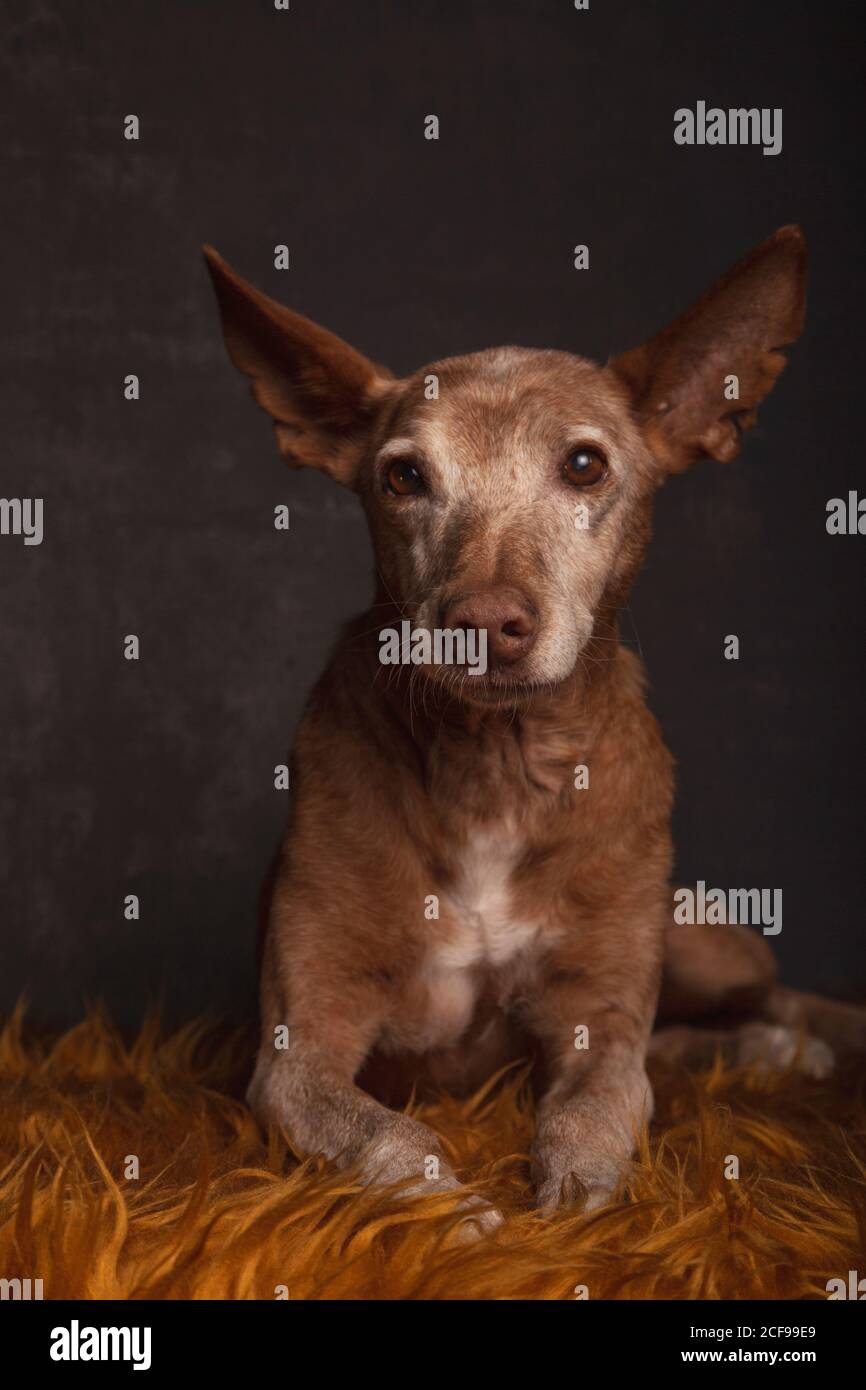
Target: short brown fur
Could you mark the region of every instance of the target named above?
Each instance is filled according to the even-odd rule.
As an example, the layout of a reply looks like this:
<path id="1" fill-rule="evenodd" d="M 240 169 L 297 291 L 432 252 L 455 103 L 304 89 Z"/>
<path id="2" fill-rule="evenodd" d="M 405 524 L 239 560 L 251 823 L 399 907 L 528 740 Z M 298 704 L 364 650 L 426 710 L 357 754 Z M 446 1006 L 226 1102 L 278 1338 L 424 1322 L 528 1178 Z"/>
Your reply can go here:
<path id="1" fill-rule="evenodd" d="M 311 697 L 293 748 L 291 817 L 274 881 L 262 966 L 262 1044 L 248 1099 L 259 1116 L 286 1128 L 297 1145 L 344 1163 L 360 1157 L 371 1181 L 403 1180 L 423 1191 L 457 1186 L 434 1132 L 369 1094 L 397 1097 L 412 1080 L 471 1090 L 511 1057 L 537 1051 L 541 1093 L 535 1150 L 539 1204 L 605 1201 L 618 1184 L 653 1102 L 644 1064 L 649 1046 L 680 1057 L 694 1044 L 693 1022 L 764 1012 L 745 1032 L 701 1032 L 699 1046 L 758 1049 L 787 1061 L 806 1007 L 775 990 L 773 961 L 762 937 L 745 928 L 674 928 L 670 908 L 672 761 L 645 702 L 642 664 L 618 642 L 618 614 L 644 557 L 654 493 L 665 477 L 703 456 L 731 459 L 803 324 L 806 246 L 800 229 L 789 226 L 765 241 L 668 329 L 603 367 L 566 353 L 507 348 L 439 362 L 400 382 L 330 334 L 252 290 L 209 248 L 207 253 L 230 353 L 274 423 L 280 449 L 291 462 L 318 467 L 359 494 L 370 524 L 379 577 L 372 607 L 349 626 Z M 382 667 L 377 634 L 407 618 L 419 627 L 470 627 L 490 638 L 493 664 L 482 677 L 454 667 Z M 809 1020 L 836 1030 L 835 1043 L 866 1042 L 862 1016 L 818 1003 Z M 564 460 L 599 455 L 605 470 L 593 487 L 570 486 Z M 395 495 L 390 482 L 394 463 L 421 479 L 422 491 Z M 671 1028 L 652 1036 L 660 997 Z M 731 373 L 739 378 L 740 398 L 733 405 L 724 392 Z M 589 789 L 575 789 L 576 767 L 589 769 Z M 281 1024 L 290 1030 L 287 1050 L 273 1045 Z M 582 1026 L 590 1046 L 575 1046 Z"/>

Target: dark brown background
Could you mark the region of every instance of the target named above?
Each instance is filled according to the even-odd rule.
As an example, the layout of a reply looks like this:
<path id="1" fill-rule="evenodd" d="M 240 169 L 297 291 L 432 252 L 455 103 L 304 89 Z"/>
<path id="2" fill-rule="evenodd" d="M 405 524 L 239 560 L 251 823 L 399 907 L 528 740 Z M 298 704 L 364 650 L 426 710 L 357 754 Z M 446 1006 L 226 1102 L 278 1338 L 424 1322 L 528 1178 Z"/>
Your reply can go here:
<path id="1" fill-rule="evenodd" d="M 509 341 L 600 356 L 634 344 L 687 304 L 715 275 L 778 225 L 798 219 L 809 234 L 814 264 L 807 332 L 740 461 L 726 468 L 704 464 L 659 497 L 656 538 L 625 627 L 650 667 L 653 704 L 679 762 L 679 874 L 720 886 L 782 887 L 786 924 L 776 943 L 789 980 L 835 992 L 866 992 L 862 839 L 864 538 L 826 536 L 825 501 L 863 484 L 862 55 L 854 3 L 595 0 L 584 14 L 565 0 L 534 2 L 294 0 L 287 15 L 265 0 L 90 0 L 84 4 L 11 0 L 2 7 L 2 496 L 44 496 L 46 535 L 41 548 L 0 537 L 2 1005 L 28 986 L 40 1016 L 76 1018 L 84 996 L 100 995 L 127 1021 L 162 990 L 170 1012 L 252 1008 L 255 892 L 287 808 L 271 783 L 307 690 L 339 627 L 369 594 L 370 554 L 356 501 L 316 476 L 290 474 L 225 357 L 198 247 L 208 239 L 258 284 L 402 371 L 439 356 Z M 672 112 L 702 99 L 713 105 L 784 108 L 784 150 L 675 147 Z M 273 506 L 291 504 L 291 534 L 273 531 Z M 141 662 L 121 659 L 123 635 L 140 634 Z M 590 244 L 591 271 L 572 270 L 574 243 Z M 274 243 L 290 244 L 292 271 L 273 270 Z M 722 637 L 740 634 L 740 663 L 722 660 Z M 125 373 L 141 375 L 142 400 L 123 401 Z M 141 922 L 122 919 L 127 892 L 141 894 Z M 141 117 L 139 144 L 122 139 L 125 114 Z M 441 117 L 440 142 L 423 140 L 425 114 Z"/>

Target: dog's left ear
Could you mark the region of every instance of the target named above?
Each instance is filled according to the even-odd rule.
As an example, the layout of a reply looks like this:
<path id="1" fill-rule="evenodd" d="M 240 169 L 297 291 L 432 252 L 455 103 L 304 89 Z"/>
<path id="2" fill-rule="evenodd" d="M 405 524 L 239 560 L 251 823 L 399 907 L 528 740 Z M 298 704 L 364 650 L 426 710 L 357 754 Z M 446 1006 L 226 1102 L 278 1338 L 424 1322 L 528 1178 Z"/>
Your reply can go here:
<path id="1" fill-rule="evenodd" d="M 608 365 L 626 385 L 652 451 L 667 472 L 680 472 L 701 456 L 728 462 L 739 453 L 742 432 L 755 423 L 757 406 L 770 389 L 785 365 L 784 349 L 798 338 L 804 321 L 807 253 L 805 239 L 799 226 L 782 227 L 717 281 L 690 310 L 641 346 L 613 359 Z"/>

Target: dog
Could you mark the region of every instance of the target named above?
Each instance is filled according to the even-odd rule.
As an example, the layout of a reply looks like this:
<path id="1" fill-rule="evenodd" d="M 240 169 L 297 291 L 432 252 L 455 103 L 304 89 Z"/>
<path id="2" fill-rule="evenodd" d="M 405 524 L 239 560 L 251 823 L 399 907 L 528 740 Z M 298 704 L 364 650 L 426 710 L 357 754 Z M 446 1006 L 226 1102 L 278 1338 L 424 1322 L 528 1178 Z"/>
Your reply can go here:
<path id="1" fill-rule="evenodd" d="M 324 328 L 266 298 L 205 247 L 229 354 L 274 424 L 278 447 L 290 464 L 316 468 L 358 494 L 369 523 L 378 575 L 372 607 L 348 626 L 305 711 L 292 753 L 290 822 L 275 870 L 261 968 L 262 1034 L 247 1101 L 260 1121 L 281 1127 L 297 1148 L 357 1168 L 366 1182 L 400 1183 L 413 1192 L 461 1190 L 432 1129 L 390 1105 L 414 1083 L 469 1091 L 513 1058 L 533 1055 L 540 1087 L 533 1157 L 542 1209 L 579 1202 L 592 1211 L 616 1194 L 653 1105 L 646 1058 L 759 1060 L 824 1073 L 832 1063 L 831 1047 L 866 1046 L 866 1012 L 780 988 L 764 937 L 744 926 L 674 925 L 671 882 L 672 760 L 646 702 L 642 663 L 619 642 L 618 620 L 648 544 L 653 497 L 661 483 L 701 458 L 732 460 L 804 325 L 807 254 L 801 229 L 787 225 L 759 245 L 667 328 L 603 366 L 566 352 L 504 347 L 441 360 L 399 380 Z M 415 630 L 485 635 L 486 671 L 435 663 L 381 665 L 379 634 L 408 620 Z"/>

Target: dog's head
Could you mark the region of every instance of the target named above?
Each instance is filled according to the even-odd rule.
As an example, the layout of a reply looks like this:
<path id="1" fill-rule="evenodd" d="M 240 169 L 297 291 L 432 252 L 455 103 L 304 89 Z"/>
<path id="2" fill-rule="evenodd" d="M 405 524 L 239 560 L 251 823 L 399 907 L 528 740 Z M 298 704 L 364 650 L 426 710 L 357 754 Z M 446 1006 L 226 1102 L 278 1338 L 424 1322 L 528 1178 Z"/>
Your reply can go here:
<path id="1" fill-rule="evenodd" d="M 369 520 L 383 590 L 416 629 L 476 629 L 487 633 L 488 672 L 458 683 L 463 697 L 507 704 L 567 679 L 592 642 L 607 634 L 636 574 L 649 536 L 651 498 L 664 478 L 703 456 L 726 461 L 738 454 L 742 432 L 754 423 L 758 404 L 785 365 L 783 349 L 799 336 L 804 316 L 806 251 L 799 228 L 781 228 L 710 288 L 692 308 L 648 342 L 602 365 L 563 352 L 502 348 L 436 362 L 399 381 L 325 329 L 273 302 L 238 277 L 214 251 L 206 249 L 231 359 L 251 379 L 254 398 L 273 417 L 279 449 L 292 464 L 316 467 L 359 493 Z M 424 669 L 432 680 L 451 681 L 455 672 L 434 664 Z"/>

